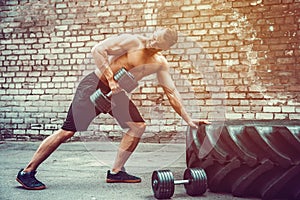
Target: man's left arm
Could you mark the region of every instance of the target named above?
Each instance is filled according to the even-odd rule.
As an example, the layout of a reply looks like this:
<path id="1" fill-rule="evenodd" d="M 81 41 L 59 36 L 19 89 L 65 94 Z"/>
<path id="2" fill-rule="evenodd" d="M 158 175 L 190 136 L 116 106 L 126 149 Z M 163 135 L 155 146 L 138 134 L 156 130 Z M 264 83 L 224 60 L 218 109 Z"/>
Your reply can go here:
<path id="1" fill-rule="evenodd" d="M 187 112 L 184 106 L 183 105 L 181 97 L 173 81 L 169 72 L 169 68 L 167 62 L 165 61 L 161 68 L 157 73 L 157 76 L 159 84 L 161 85 L 165 93 L 166 94 L 171 105 L 176 112 L 177 113 L 185 120 L 188 125 L 196 128 L 197 126 L 193 120 Z"/>

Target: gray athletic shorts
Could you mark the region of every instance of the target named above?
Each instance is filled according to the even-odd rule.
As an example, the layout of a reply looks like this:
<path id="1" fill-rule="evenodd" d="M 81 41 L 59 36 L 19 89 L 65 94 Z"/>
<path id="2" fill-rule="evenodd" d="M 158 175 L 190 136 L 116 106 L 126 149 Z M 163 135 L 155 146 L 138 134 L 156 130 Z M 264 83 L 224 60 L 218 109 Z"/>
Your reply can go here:
<path id="1" fill-rule="evenodd" d="M 72 102 L 69 108 L 66 120 L 64 122 L 62 128 L 63 130 L 74 131 L 86 131 L 89 125 L 93 119 L 101 113 L 93 104 L 90 99 L 90 95 L 94 93 L 97 89 L 101 89 L 102 93 L 107 94 L 110 90 L 110 88 L 102 82 L 100 80 L 94 72 L 87 75 L 79 84 Z M 112 95 L 111 99 L 116 106 L 108 114 L 114 117 L 122 128 L 128 128 L 127 122 L 145 122 L 134 103 L 129 99 L 125 92 L 122 92 Z"/>

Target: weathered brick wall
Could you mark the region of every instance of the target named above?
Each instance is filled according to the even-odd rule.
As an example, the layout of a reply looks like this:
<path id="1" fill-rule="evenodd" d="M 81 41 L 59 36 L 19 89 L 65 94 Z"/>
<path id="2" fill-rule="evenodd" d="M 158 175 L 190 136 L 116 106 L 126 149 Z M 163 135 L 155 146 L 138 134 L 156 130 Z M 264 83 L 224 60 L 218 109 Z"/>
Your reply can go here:
<path id="1" fill-rule="evenodd" d="M 190 113 L 196 118 L 208 118 L 212 120 L 238 119 L 245 120 L 289 120 L 300 119 L 299 87 L 300 52 L 299 47 L 300 35 L 300 0 L 180 0 L 170 1 L 148 0 L 115 0 L 109 1 L 93 0 L 0 0 L 0 46 L 1 50 L 0 59 L 0 107 L 1 139 L 10 138 L 39 138 L 53 133 L 53 129 L 59 128 L 64 120 L 76 86 L 83 76 L 93 70 L 95 66 L 89 51 L 97 42 L 110 36 L 121 32 L 148 33 L 158 27 L 173 26 L 179 31 L 179 42 L 169 51 L 164 52 L 170 62 L 172 75 L 183 97 L 184 103 Z M 138 106 L 148 125 L 144 140 L 162 141 L 166 140 L 181 141 L 184 136 L 185 124 L 172 110 L 166 98 L 157 84 L 154 75 L 142 80 L 139 87 L 131 96 Z M 120 138 L 122 131 L 113 119 L 105 115 L 95 119 L 87 131 L 77 134 L 86 138 Z"/>

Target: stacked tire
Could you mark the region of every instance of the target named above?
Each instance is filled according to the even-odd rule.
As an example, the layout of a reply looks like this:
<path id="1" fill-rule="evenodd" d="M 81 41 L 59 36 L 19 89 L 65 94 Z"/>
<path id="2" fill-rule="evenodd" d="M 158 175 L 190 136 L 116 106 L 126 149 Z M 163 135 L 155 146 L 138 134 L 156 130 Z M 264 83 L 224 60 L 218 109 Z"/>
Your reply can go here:
<path id="1" fill-rule="evenodd" d="M 235 196 L 242 197 L 258 197 L 264 199 L 271 199 L 278 198 L 300 200 L 300 121 L 282 121 L 278 122 L 254 121 L 248 122 L 242 121 L 232 122 L 215 122 L 209 125 L 202 125 L 198 129 L 188 129 L 187 138 L 187 147 L 186 151 L 187 167 L 193 168 L 200 167 L 204 169 L 208 178 L 208 187 L 211 192 L 224 193 L 231 193 Z"/>

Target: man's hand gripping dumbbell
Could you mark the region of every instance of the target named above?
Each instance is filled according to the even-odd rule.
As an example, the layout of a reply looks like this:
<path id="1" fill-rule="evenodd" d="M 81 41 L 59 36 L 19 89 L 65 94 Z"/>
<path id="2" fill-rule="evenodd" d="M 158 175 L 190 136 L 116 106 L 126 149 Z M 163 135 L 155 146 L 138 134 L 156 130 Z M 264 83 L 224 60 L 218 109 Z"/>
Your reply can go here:
<path id="1" fill-rule="evenodd" d="M 111 101 L 110 98 L 112 95 L 112 91 L 111 91 L 107 94 L 106 95 L 102 93 L 103 92 L 99 89 L 97 89 L 90 97 L 90 99 L 97 109 L 98 109 L 104 113 L 109 113 L 114 105 Z M 124 68 L 121 68 L 114 76 L 114 80 L 118 83 L 120 87 L 128 93 L 129 93 L 135 89 L 138 85 L 138 84 L 133 75 Z"/>

